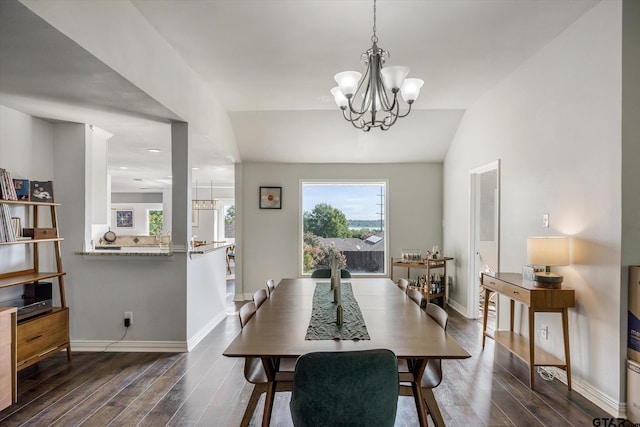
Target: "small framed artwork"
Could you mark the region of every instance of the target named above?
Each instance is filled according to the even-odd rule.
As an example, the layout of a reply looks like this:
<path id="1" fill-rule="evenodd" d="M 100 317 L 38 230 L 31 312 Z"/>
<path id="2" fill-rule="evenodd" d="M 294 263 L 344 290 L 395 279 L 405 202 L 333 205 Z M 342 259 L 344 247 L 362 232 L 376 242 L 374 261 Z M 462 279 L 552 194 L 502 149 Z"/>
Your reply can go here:
<path id="1" fill-rule="evenodd" d="M 29 188 L 30 192 L 30 196 L 29 200 L 33 202 L 54 202 L 53 186 L 52 181 L 30 181 Z"/>
<path id="2" fill-rule="evenodd" d="M 134 211 L 131 209 L 116 209 L 116 228 L 134 228 Z"/>
<path id="3" fill-rule="evenodd" d="M 260 209 L 282 209 L 282 187 L 260 187 L 259 194 L 259 205 Z"/>
<path id="4" fill-rule="evenodd" d="M 29 184 L 29 180 L 25 179 L 13 179 L 14 186 L 16 194 L 18 200 L 27 201 L 30 199 L 29 194 L 30 189 Z"/>

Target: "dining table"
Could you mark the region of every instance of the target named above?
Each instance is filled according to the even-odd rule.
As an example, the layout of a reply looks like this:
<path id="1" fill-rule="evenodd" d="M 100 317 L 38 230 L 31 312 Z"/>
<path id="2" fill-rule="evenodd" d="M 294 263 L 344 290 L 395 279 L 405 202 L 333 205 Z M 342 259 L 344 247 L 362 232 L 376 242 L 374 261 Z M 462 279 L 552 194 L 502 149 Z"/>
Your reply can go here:
<path id="1" fill-rule="evenodd" d="M 330 351 L 353 351 L 385 348 L 394 352 L 399 361 L 406 360 L 407 372 L 399 371 L 399 381 L 411 384 L 420 425 L 427 426 L 427 413 L 420 383 L 428 359 L 462 359 L 470 357 L 469 353 L 388 278 L 352 278 L 342 279 L 342 283 L 350 283 L 370 339 L 305 339 L 313 310 L 313 298 L 316 285 L 329 279 L 297 278 L 284 278 L 222 354 L 229 357 L 261 357 L 269 382 L 265 401 L 262 425 L 269 426 L 277 383 L 283 381 L 293 381 L 293 372 L 279 372 L 278 367 L 282 358 L 296 358 L 309 352 Z"/>

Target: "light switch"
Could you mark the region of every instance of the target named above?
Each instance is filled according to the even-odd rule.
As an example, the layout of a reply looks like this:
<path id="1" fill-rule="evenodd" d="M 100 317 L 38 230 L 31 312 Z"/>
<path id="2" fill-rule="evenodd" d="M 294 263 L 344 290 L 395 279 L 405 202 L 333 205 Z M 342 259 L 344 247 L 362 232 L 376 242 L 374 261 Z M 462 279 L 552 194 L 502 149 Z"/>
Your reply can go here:
<path id="1" fill-rule="evenodd" d="M 543 214 L 543 228 L 549 228 L 549 215 L 550 214 L 547 213 Z"/>

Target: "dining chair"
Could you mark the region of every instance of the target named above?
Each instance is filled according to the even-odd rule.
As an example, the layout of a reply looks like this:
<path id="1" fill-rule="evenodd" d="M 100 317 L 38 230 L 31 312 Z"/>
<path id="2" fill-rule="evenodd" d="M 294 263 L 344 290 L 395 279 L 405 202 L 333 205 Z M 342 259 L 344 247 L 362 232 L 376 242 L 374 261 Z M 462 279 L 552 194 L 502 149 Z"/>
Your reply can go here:
<path id="1" fill-rule="evenodd" d="M 270 279 L 266 280 L 266 286 L 268 295 L 270 296 L 273 291 L 275 290 L 276 286 L 275 282 L 273 279 Z"/>
<path id="2" fill-rule="evenodd" d="M 246 380 L 254 386 L 241 422 L 242 427 L 248 426 L 256 407 L 262 393 L 268 392 L 269 380 L 267 375 L 261 358 L 257 357 L 245 357 L 244 374 Z M 249 302 L 240 307 L 239 314 L 241 328 L 244 328 L 248 321 L 253 317 L 257 310 L 255 302 Z M 291 391 L 291 381 L 281 381 L 276 384 L 276 391 Z M 293 373 L 293 362 L 291 362 L 288 369 Z"/>
<path id="3" fill-rule="evenodd" d="M 232 273 L 231 266 L 231 261 L 233 261 L 235 267 L 235 245 L 231 245 L 233 246 L 228 246 L 226 249 L 226 257 L 227 273 L 230 274 Z"/>
<path id="4" fill-rule="evenodd" d="M 331 278 L 331 269 L 326 269 L 322 268 L 324 269 L 317 269 L 312 272 L 311 278 Z M 345 269 L 341 269 L 341 278 L 350 278 L 352 277 L 350 271 Z"/>
<path id="5" fill-rule="evenodd" d="M 266 301 L 268 297 L 267 290 L 265 289 L 260 289 L 254 293 L 253 297 L 253 301 L 256 307 L 256 310 L 260 308 L 261 305 Z"/>
<path id="6" fill-rule="evenodd" d="M 444 426 L 444 421 L 434 396 L 433 392 L 433 388 L 437 387 L 441 382 L 443 377 L 443 373 L 441 363 L 441 359 L 429 359 L 422 377 L 420 385 L 425 403 L 427 407 L 427 415 L 431 415 L 432 420 L 436 427 Z M 426 307 L 426 312 L 436 323 L 446 331 L 448 320 L 448 313 L 441 307 L 430 302 Z M 400 396 L 413 396 L 413 391 L 410 385 L 401 382 L 400 387 Z"/>
<path id="7" fill-rule="evenodd" d="M 393 426 L 396 416 L 399 386 L 396 355 L 388 349 L 334 352 L 318 352 L 308 353 L 299 357 L 295 369 L 290 405 L 293 424 L 297 427 L 318 426 Z"/>
<path id="8" fill-rule="evenodd" d="M 410 288 L 407 290 L 407 294 L 411 300 L 413 300 L 420 308 L 421 306 L 423 297 L 421 292 L 414 288 Z"/>
<path id="9" fill-rule="evenodd" d="M 403 292 L 407 293 L 408 287 L 409 287 L 409 283 L 407 279 L 401 278 L 398 281 L 397 285 Z"/>

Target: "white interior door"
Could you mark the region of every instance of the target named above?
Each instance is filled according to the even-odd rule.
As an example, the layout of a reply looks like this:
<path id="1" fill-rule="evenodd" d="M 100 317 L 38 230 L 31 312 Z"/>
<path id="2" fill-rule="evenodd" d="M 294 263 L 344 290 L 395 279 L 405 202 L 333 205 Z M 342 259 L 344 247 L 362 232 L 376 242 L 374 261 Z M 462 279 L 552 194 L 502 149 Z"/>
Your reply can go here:
<path id="1" fill-rule="evenodd" d="M 499 170 L 500 162 L 496 161 L 471 170 L 470 177 L 471 198 L 470 203 L 471 208 L 470 223 L 470 276 L 469 281 L 471 285 L 468 301 L 468 317 L 475 319 L 479 317 L 480 272 L 499 272 L 499 211 L 500 205 Z"/>

